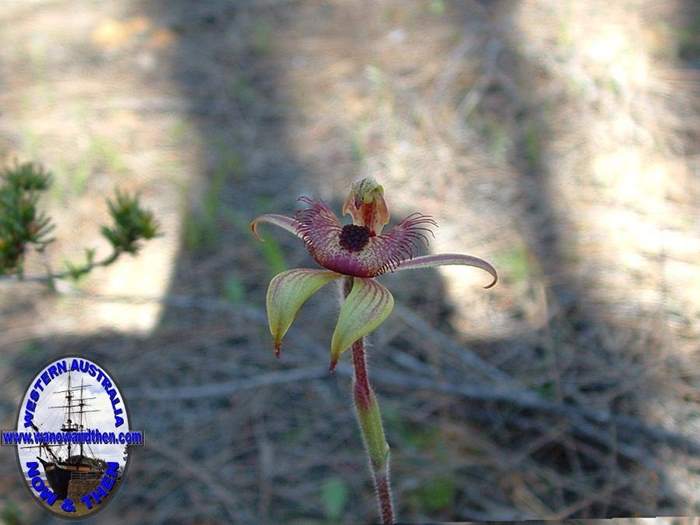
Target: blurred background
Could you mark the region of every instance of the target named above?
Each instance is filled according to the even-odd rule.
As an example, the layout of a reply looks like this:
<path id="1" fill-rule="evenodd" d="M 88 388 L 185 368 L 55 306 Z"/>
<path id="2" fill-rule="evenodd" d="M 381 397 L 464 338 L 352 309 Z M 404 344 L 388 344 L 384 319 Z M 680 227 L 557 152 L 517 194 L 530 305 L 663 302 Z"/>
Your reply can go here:
<path id="1" fill-rule="evenodd" d="M 0 427 L 12 428 L 24 388 L 41 365 L 61 354 L 77 353 L 96 360 L 116 377 L 129 404 L 132 426 L 146 434 L 146 446 L 133 452 L 125 482 L 114 500 L 95 520 L 106 523 L 368 523 L 377 519 L 373 491 L 352 408 L 347 354 L 336 376 L 327 375 L 329 344 L 337 310 L 335 289 L 324 289 L 303 308 L 279 361 L 274 359 L 264 311 L 265 290 L 271 276 L 287 268 L 315 266 L 300 242 L 281 230 L 265 229 L 266 243 L 255 242 L 246 225 L 261 212 L 292 214 L 302 193 L 324 199 L 338 211 L 352 180 L 372 175 L 384 185 L 394 222 L 417 210 L 432 215 L 441 225 L 428 251 L 469 253 L 492 261 L 502 279 L 494 289 L 482 290 L 489 278 L 477 270 L 456 267 L 383 276 L 397 301 L 395 312 L 372 338 L 370 370 L 382 407 L 393 463 L 393 484 L 400 518 L 405 521 L 554 519 L 698 514 L 700 510 L 700 173 L 699 122 L 700 10 L 693 0 L 560 1 L 252 0 L 166 1 L 8 0 L 0 5 L 0 159 L 42 162 L 56 177 L 44 205 L 58 226 L 47 256 L 30 255 L 28 273 L 41 274 L 46 263 L 57 269 L 89 247 L 108 253 L 98 225 L 109 215 L 104 200 L 116 187 L 141 193 L 143 205 L 154 210 L 165 234 L 135 256 L 52 292 L 37 284 L 0 283 Z M 53 521 L 26 494 L 12 448 L 0 449 L 0 515 L 8 525 Z"/>

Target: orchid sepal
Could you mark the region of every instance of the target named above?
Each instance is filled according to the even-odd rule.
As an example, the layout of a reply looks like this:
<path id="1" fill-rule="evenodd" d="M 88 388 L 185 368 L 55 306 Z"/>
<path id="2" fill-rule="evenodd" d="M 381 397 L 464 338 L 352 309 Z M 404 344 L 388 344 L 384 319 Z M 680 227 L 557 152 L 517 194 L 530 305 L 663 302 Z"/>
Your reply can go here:
<path id="1" fill-rule="evenodd" d="M 268 322 L 270 331 L 273 337 L 275 354 L 279 358 L 282 339 L 295 319 L 301 306 L 315 293 L 323 286 L 331 281 L 343 277 L 339 274 L 331 271 L 310 269 L 292 269 L 276 275 L 270 282 L 267 293 L 266 302 Z"/>
<path id="2" fill-rule="evenodd" d="M 498 276 L 494 267 L 486 261 L 477 257 L 463 254 L 436 254 L 416 257 L 401 261 L 393 270 L 394 272 L 405 270 L 427 268 L 448 265 L 461 265 L 475 267 L 484 270 L 492 276 L 493 281 L 483 288 L 487 289 L 492 287 L 498 282 Z"/>
<path id="3" fill-rule="evenodd" d="M 337 324 L 331 340 L 331 357 L 330 370 L 333 371 L 342 352 L 350 348 L 354 342 L 369 334 L 384 322 L 394 308 L 394 300 L 392 294 L 383 286 L 375 280 L 355 277 L 353 281 L 352 289 L 350 293 L 342 304 Z"/>

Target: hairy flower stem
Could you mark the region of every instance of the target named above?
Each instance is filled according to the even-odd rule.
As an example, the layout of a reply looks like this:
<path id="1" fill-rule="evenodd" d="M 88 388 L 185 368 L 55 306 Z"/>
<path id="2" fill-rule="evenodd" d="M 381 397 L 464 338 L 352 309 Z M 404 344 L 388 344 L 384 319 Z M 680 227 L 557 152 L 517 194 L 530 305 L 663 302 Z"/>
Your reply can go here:
<path id="1" fill-rule="evenodd" d="M 369 460 L 370 468 L 373 476 L 381 520 L 384 525 L 390 525 L 394 523 L 394 516 L 389 474 L 390 451 L 384 435 L 379 406 L 376 396 L 369 382 L 363 337 L 352 345 L 352 355 L 354 371 L 353 390 L 353 395 L 357 418 Z M 343 293 L 346 298 L 352 288 L 353 277 L 345 277 L 343 284 Z"/>

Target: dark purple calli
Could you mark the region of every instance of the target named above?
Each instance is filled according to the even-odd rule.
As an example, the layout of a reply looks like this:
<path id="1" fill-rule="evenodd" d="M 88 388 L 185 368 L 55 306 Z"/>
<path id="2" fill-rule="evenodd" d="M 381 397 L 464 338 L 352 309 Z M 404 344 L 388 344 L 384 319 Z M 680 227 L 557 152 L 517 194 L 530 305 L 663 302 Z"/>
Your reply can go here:
<path id="1" fill-rule="evenodd" d="M 334 213 L 322 202 L 303 197 L 300 199 L 309 207 L 296 213 L 297 228 L 309 252 L 318 264 L 330 270 L 355 277 L 368 278 L 374 277 L 397 268 L 401 262 L 411 259 L 419 241 L 427 241 L 426 234 L 433 234 L 429 226 L 436 226 L 435 221 L 430 217 L 417 213 L 408 217 L 385 234 L 378 234 L 370 226 L 360 223 L 342 225 Z"/>

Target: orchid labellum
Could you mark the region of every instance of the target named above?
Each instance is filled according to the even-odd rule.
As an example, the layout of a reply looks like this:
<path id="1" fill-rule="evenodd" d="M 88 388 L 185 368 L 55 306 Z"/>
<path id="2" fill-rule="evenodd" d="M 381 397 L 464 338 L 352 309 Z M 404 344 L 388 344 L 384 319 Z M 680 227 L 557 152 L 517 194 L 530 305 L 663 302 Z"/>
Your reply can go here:
<path id="1" fill-rule="evenodd" d="M 393 295 L 375 279 L 383 273 L 445 265 L 461 265 L 477 267 L 488 272 L 493 278 L 487 289 L 496 284 L 498 274 L 489 263 L 476 257 L 460 254 L 444 254 L 413 257 L 420 241 L 426 241 L 436 223 L 431 217 L 418 213 L 410 215 L 386 232 L 382 233 L 390 218 L 382 186 L 369 177 L 354 184 L 343 206 L 342 212 L 351 216 L 352 224 L 341 224 L 337 216 L 323 203 L 303 196 L 300 200 L 308 206 L 291 217 L 274 214 L 262 215 L 251 222 L 252 231 L 256 236 L 259 223 L 270 223 L 287 230 L 303 240 L 310 254 L 323 269 L 295 269 L 282 272 L 271 280 L 267 293 L 267 311 L 270 330 L 274 340 L 275 354 L 279 356 L 282 339 L 290 327 L 302 305 L 316 292 L 329 282 L 343 278 L 343 301 L 331 343 L 331 359 L 330 370 L 334 369 L 341 354 L 352 347 L 353 369 L 353 395 L 357 416 L 373 474 L 380 516 L 384 525 L 395 523 L 389 476 L 389 447 L 385 439 L 378 402 L 368 378 L 364 345 L 364 337 L 376 329 L 391 313 L 394 303 Z"/>

